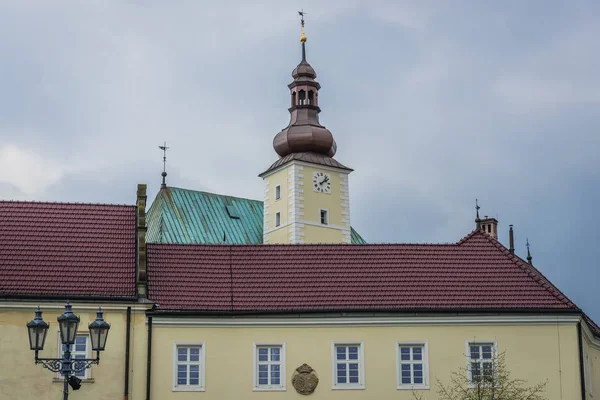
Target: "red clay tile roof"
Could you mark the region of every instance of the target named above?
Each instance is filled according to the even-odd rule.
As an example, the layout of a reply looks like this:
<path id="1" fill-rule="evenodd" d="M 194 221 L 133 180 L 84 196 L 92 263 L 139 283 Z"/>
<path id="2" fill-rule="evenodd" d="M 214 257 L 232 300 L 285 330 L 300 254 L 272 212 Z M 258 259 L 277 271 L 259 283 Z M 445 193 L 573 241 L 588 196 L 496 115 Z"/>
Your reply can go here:
<path id="1" fill-rule="evenodd" d="M 18 202 L 0 201 L 0 296 L 73 296 L 118 297 L 135 296 L 136 244 L 136 206 L 59 203 Z"/>
<path id="2" fill-rule="evenodd" d="M 510 253 L 498 242 L 483 232 L 474 232 L 456 244 L 324 245 L 196 245 L 148 244 L 149 297 L 160 305 L 159 310 L 228 311 L 235 312 L 377 310 L 381 311 L 471 309 L 512 309 L 579 310 L 576 306 L 535 269 Z"/>

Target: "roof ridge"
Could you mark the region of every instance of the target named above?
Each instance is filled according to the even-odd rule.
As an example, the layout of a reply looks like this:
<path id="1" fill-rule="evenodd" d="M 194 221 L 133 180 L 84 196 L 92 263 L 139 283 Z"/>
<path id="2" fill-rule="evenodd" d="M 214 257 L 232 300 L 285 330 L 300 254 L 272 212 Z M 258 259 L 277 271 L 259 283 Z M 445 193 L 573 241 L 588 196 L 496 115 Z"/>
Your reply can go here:
<path id="1" fill-rule="evenodd" d="M 218 243 L 176 243 L 150 242 L 148 243 L 154 245 L 177 246 L 188 246 L 209 247 L 213 246 L 252 247 L 276 247 L 278 246 L 292 248 L 324 246 L 327 247 L 355 247 L 359 248 L 372 247 L 382 247 L 380 246 L 390 247 L 394 246 L 399 247 L 420 246 L 425 247 L 438 247 L 442 246 L 447 247 L 456 247 L 456 243 L 374 243 L 370 242 L 361 244 L 357 243 L 298 243 L 294 244 L 286 243 L 270 243 L 248 244 L 244 244 L 236 243 L 232 244 Z"/>
<path id="2" fill-rule="evenodd" d="M 471 238 L 477 233 L 480 232 L 479 230 L 475 229 L 458 241 L 456 244 L 460 246 Z"/>
<path id="3" fill-rule="evenodd" d="M 513 254 L 500 242 L 491 236 L 483 232 L 475 230 L 474 233 L 480 232 L 483 237 L 484 237 L 499 250 L 510 260 L 521 269 L 537 283 L 538 283 L 558 300 L 576 309 L 582 310 L 563 293 L 547 278 L 535 267 L 525 262 L 519 257 Z M 469 237 L 469 238 L 474 236 L 473 232 Z"/>
<path id="4" fill-rule="evenodd" d="M 102 203 L 80 202 L 71 202 L 49 201 L 25 200 L 0 200 L 0 203 L 19 204 L 40 204 L 63 205 L 78 205 L 99 206 L 122 207 L 131 207 L 135 208 L 137 205 L 131 204 Z"/>
<path id="5" fill-rule="evenodd" d="M 169 186 L 165 189 L 175 189 L 185 191 L 200 193 L 218 196 L 224 197 L 228 197 L 236 199 L 263 203 L 263 200 L 258 200 L 244 197 L 236 196 L 225 194 L 218 193 L 205 191 L 203 190 L 199 190 L 183 188 L 177 187 Z"/>

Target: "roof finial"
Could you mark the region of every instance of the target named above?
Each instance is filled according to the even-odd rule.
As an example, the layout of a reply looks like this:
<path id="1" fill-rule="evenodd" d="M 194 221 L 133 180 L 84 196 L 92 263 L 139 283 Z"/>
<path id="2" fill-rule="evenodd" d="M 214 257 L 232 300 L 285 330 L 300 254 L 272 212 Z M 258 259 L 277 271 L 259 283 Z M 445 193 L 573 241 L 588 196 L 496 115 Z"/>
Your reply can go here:
<path id="1" fill-rule="evenodd" d="M 478 200 L 476 197 L 476 218 L 475 220 L 476 224 L 476 228 L 477 230 L 481 230 L 481 220 L 479 215 L 479 211 L 480 207 L 478 204 Z"/>
<path id="2" fill-rule="evenodd" d="M 530 245 L 528 239 L 529 238 L 526 238 L 527 256 L 527 261 L 530 265 L 534 265 L 532 263 L 532 257 L 530 253 Z"/>
<path id="3" fill-rule="evenodd" d="M 167 146 L 165 141 L 164 144 L 165 145 L 159 147 L 163 152 L 163 171 L 161 175 L 162 175 L 162 181 L 161 188 L 166 188 L 166 175 L 167 177 L 166 168 L 166 151 L 170 148 L 168 147 Z"/>
<path id="4" fill-rule="evenodd" d="M 301 17 L 301 35 L 300 40 L 302 44 L 302 60 L 304 61 L 306 60 L 306 56 L 305 43 L 307 41 L 307 37 L 305 35 L 304 28 L 305 20 L 304 22 L 304 17 L 306 13 L 302 10 L 297 12 Z"/>

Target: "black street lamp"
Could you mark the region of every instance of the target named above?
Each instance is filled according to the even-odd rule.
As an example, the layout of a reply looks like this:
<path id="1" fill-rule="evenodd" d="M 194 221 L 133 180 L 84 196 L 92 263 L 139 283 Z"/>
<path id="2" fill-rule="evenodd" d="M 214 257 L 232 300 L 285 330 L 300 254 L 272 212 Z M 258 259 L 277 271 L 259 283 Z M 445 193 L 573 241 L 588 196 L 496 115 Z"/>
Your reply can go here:
<path id="1" fill-rule="evenodd" d="M 62 358 L 38 358 L 38 351 L 43 350 L 49 324 L 42 320 L 42 312 L 38 306 L 34 319 L 27 324 L 30 344 L 30 349 L 35 351 L 35 364 L 42 364 L 43 367 L 53 372 L 60 372 L 64 377 L 64 400 L 68 400 L 68 387 L 70 384 L 73 390 L 78 390 L 81 385 L 81 379 L 77 378 L 74 373 L 83 371 L 95 364 L 99 364 L 100 358 L 100 351 L 104 351 L 110 325 L 104 321 L 102 309 L 99 307 L 96 320 L 89 324 L 90 337 L 92 344 L 92 350 L 96 351 L 96 358 L 92 359 L 71 359 L 71 347 L 75 342 L 78 326 L 81 319 L 72 312 L 72 307 L 67 300 L 64 313 L 56 318 L 59 324 L 61 340 L 64 350 Z"/>

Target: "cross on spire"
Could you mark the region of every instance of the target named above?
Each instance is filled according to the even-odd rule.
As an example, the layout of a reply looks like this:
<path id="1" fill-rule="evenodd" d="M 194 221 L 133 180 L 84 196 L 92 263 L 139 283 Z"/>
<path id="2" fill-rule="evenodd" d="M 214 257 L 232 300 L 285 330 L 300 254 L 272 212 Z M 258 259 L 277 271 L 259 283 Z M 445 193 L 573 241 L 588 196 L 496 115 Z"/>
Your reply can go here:
<path id="1" fill-rule="evenodd" d="M 481 230 L 481 220 L 479 215 L 479 211 L 480 207 L 478 204 L 478 200 L 476 197 L 476 220 L 475 218 L 476 226 L 477 230 Z"/>
<path id="2" fill-rule="evenodd" d="M 167 177 L 166 168 L 166 153 L 169 148 L 166 143 L 165 141 L 163 146 L 158 146 L 163 152 L 163 171 L 162 174 L 161 172 L 162 180 L 161 188 L 166 188 L 166 175 Z"/>

